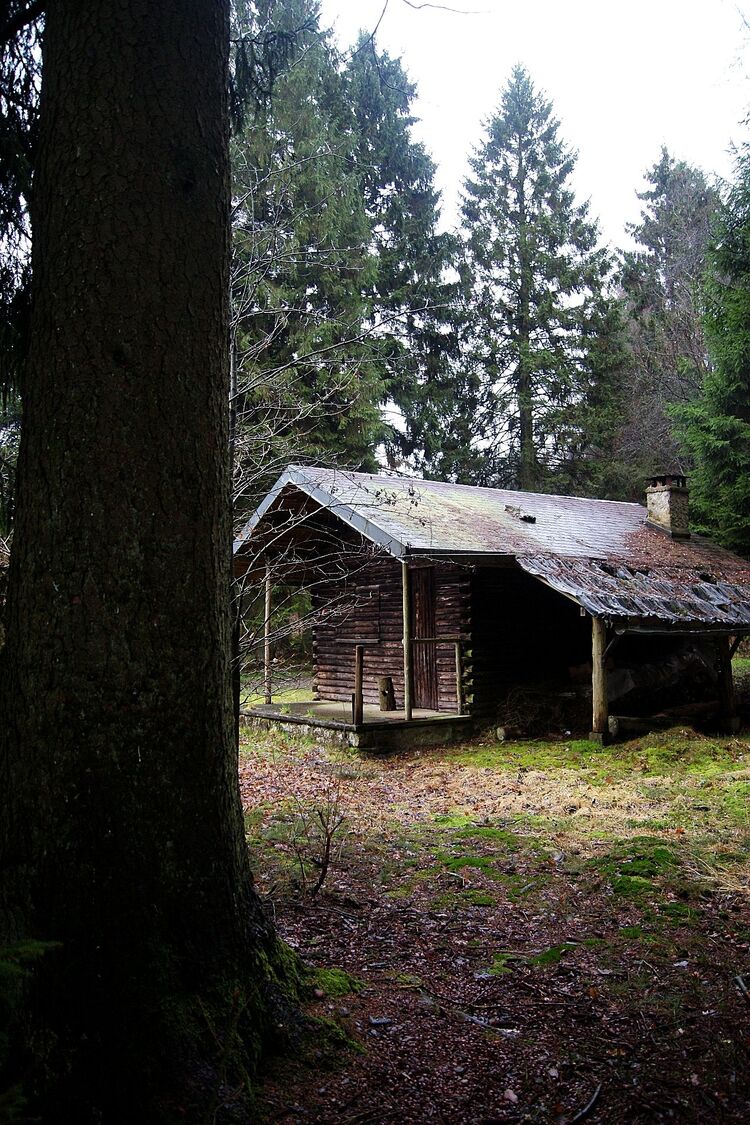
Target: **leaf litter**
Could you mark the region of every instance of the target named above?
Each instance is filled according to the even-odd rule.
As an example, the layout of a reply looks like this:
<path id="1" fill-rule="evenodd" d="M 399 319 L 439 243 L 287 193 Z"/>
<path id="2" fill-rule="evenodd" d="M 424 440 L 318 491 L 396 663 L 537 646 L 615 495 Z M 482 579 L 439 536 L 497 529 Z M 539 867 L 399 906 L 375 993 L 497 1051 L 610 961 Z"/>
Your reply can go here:
<path id="1" fill-rule="evenodd" d="M 308 1013 L 340 1027 L 342 1047 L 333 1056 L 321 1043 L 306 1060 L 279 1058 L 269 1065 L 259 1095 L 260 1121 L 289 1123 L 323 1122 L 569 1123 L 737 1122 L 750 1120 L 750 1007 L 738 981 L 750 981 L 750 902 L 747 879 L 750 820 L 741 799 L 750 771 L 750 746 L 739 739 L 708 741 L 683 731 L 659 734 L 656 747 L 634 743 L 603 756 L 594 748 L 569 767 L 564 747 L 486 744 L 369 758 L 282 734 L 247 731 L 242 746 L 240 779 L 257 886 L 270 902 L 280 935 L 313 967 L 342 969 L 358 982 L 358 991 L 342 996 L 314 989 Z M 321 870 L 314 834 L 298 835 L 332 805 L 343 817 L 330 849 L 330 865 L 319 895 L 309 894 L 310 874 Z"/>

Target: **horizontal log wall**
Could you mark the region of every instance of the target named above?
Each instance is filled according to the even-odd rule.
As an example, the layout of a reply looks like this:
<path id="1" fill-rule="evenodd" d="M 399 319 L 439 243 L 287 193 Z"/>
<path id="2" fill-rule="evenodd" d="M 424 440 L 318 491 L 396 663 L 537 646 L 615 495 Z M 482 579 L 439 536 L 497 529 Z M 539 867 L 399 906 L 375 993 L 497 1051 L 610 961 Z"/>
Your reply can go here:
<path id="1" fill-rule="evenodd" d="M 397 709 L 403 709 L 404 692 L 402 636 L 403 632 L 401 566 L 396 560 L 378 560 L 358 572 L 346 586 L 337 581 L 316 590 L 314 603 L 320 619 L 313 631 L 314 692 L 318 699 L 349 702 L 354 688 L 355 644 L 364 644 L 363 694 L 365 703 L 379 706 L 379 677 L 390 676 L 393 680 Z M 460 567 L 435 566 L 437 636 L 469 636 L 470 572 Z M 439 710 L 454 713 L 457 707 L 455 648 L 453 642 L 436 645 Z"/>

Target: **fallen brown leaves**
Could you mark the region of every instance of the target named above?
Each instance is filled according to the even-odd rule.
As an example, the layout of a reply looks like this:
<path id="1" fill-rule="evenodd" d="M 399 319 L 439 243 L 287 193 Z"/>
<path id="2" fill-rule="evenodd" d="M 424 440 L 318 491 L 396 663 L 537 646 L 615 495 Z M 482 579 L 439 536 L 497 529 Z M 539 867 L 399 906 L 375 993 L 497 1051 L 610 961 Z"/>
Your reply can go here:
<path id="1" fill-rule="evenodd" d="M 747 897 L 691 882 L 691 871 L 656 876 L 639 895 L 615 894 L 616 876 L 598 857 L 610 854 L 611 842 L 591 830 L 591 819 L 625 837 L 644 810 L 631 786 L 593 786 L 573 771 L 517 774 L 456 764 L 439 752 L 368 761 L 272 735 L 245 751 L 241 772 L 243 798 L 249 814 L 259 888 L 272 894 L 278 930 L 310 965 L 341 967 L 365 983 L 358 995 L 329 996 L 320 988 L 309 1012 L 336 1022 L 365 1052 L 343 1051 L 335 1064 L 323 1047 L 307 1066 L 280 1059 L 266 1076 L 261 1097 L 263 1120 L 283 1123 L 445 1123 L 542 1122 L 557 1123 L 745 1122 L 750 1118 L 748 1006 L 733 980 L 750 969 L 750 915 Z M 303 895 L 287 832 L 296 812 L 327 799 L 334 784 L 346 817 L 330 874 L 320 896 Z M 670 828 L 660 834 L 681 857 L 687 833 Z M 653 817 L 663 802 L 657 793 L 646 810 Z M 627 855 L 621 871 L 637 870 Z M 553 819 L 567 816 L 563 830 Z"/>

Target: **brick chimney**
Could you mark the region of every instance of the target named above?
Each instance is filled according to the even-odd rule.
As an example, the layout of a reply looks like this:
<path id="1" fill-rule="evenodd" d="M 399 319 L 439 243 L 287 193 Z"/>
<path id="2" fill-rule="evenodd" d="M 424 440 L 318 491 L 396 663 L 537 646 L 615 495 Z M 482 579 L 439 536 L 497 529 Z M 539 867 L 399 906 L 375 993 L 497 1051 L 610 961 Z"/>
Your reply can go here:
<path id="1" fill-rule="evenodd" d="M 688 495 L 686 476 L 670 473 L 648 478 L 648 486 L 646 490 L 647 510 L 647 523 L 666 532 L 674 538 L 690 538 L 689 526 Z"/>

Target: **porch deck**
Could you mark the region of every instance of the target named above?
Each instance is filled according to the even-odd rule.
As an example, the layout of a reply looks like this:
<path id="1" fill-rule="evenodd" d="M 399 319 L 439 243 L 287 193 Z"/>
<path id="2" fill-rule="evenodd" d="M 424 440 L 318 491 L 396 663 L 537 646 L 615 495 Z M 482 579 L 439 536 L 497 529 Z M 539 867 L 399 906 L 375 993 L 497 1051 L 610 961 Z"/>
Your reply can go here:
<path id="1" fill-rule="evenodd" d="M 403 711 L 384 712 L 374 705 L 363 705 L 363 722 L 358 725 L 352 722 L 352 705 L 342 702 L 308 700 L 304 701 L 257 704 L 244 708 L 240 715 L 245 724 L 269 728 L 276 725 L 289 729 L 297 728 L 301 733 L 319 733 L 328 739 L 350 746 L 377 751 L 397 750 L 429 745 L 443 745 L 453 743 L 469 736 L 472 728 L 471 716 L 420 708 L 413 710 L 411 721 L 406 721 Z"/>

